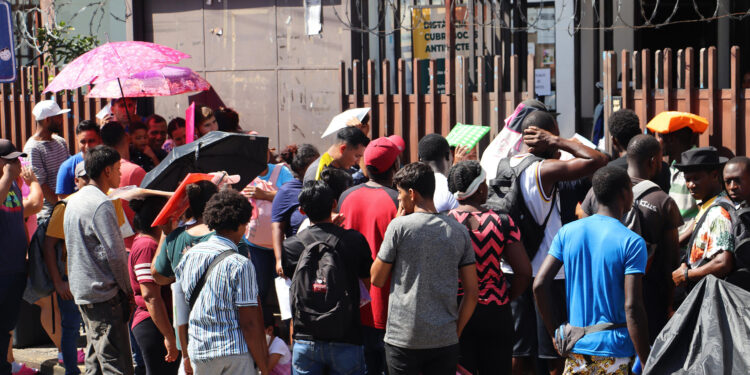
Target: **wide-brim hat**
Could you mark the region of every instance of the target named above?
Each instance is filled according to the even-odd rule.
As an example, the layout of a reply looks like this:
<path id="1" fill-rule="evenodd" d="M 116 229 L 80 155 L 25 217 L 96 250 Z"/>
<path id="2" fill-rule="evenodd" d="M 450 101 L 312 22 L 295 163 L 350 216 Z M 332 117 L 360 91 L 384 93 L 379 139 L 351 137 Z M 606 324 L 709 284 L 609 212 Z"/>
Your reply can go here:
<path id="1" fill-rule="evenodd" d="M 681 171 L 685 171 L 721 168 L 728 160 L 728 158 L 719 156 L 718 150 L 715 147 L 710 146 L 706 147 L 695 148 L 681 153 L 681 163 L 674 163 L 674 167 Z"/>

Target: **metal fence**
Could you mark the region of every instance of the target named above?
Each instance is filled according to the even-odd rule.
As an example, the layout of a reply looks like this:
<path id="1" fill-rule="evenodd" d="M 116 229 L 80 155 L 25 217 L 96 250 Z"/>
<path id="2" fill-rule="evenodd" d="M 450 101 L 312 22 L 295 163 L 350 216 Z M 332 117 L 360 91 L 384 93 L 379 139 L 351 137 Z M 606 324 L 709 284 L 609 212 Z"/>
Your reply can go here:
<path id="1" fill-rule="evenodd" d="M 750 122 L 750 114 L 747 110 L 750 90 L 741 88 L 742 75 L 740 61 L 740 47 L 734 45 L 731 49 L 729 68 L 730 88 L 720 88 L 718 83 L 719 67 L 716 47 L 701 48 L 697 55 L 693 48 L 679 49 L 675 55 L 671 49 L 660 50 L 653 53 L 647 49 L 633 52 L 622 50 L 619 60 L 615 52 L 609 51 L 604 54 L 603 67 L 605 110 L 605 132 L 607 129 L 606 122 L 611 112 L 619 107 L 632 109 L 637 113 L 644 128 L 648 121 L 662 111 L 682 111 L 694 113 L 707 118 L 709 122 L 708 130 L 700 137 L 700 146 L 710 145 L 726 147 L 737 155 L 746 155 L 750 144 L 750 132 L 746 129 Z M 624 72 L 618 80 L 618 62 L 620 66 L 620 72 Z"/>
<path id="2" fill-rule="evenodd" d="M 461 56 L 456 57 L 456 73 L 455 92 L 437 93 L 437 61 L 431 60 L 426 64 L 419 64 L 417 59 L 412 60 L 413 87 L 418 89 L 406 92 L 406 61 L 400 58 L 397 63 L 397 87 L 391 88 L 389 61 L 383 61 L 382 72 L 380 83 L 374 78 L 375 62 L 368 60 L 365 65 L 366 79 L 362 79 L 362 64 L 357 60 L 353 61 L 347 88 L 347 72 L 344 62 L 340 64 L 341 110 L 359 107 L 371 107 L 371 135 L 372 139 L 385 135 L 397 134 L 403 137 L 407 145 L 406 162 L 417 161 L 417 143 L 424 134 L 439 133 L 446 135 L 457 122 L 491 126 L 490 137 L 485 137 L 480 145 L 481 150 L 502 127 L 504 118 L 511 114 L 518 103 L 528 98 L 533 98 L 534 86 L 534 55 L 529 55 L 527 59 L 527 78 L 524 92 L 519 77 L 519 58 L 515 55 L 509 59 L 509 77 L 503 77 L 503 59 L 499 56 L 477 57 L 477 90 L 472 90 L 469 84 L 469 60 Z M 428 92 L 419 92 L 424 77 L 428 77 Z M 366 87 L 361 87 L 360 82 L 366 82 Z M 426 65 L 428 70 L 427 75 L 423 70 Z M 503 91 L 504 86 L 510 90 Z"/>
<path id="3" fill-rule="evenodd" d="M 12 83 L 0 84 L 0 134 L 0 138 L 11 140 L 16 147 L 22 148 L 28 138 L 32 136 L 34 131 L 34 121 L 31 111 L 37 102 L 47 99 L 54 99 L 63 108 L 70 108 L 71 112 L 67 116 L 63 116 L 63 130 L 61 136 L 65 138 L 71 153 L 76 153 L 75 127 L 78 122 L 87 119 L 94 119 L 97 112 L 107 104 L 106 99 L 91 99 L 84 97 L 88 89 L 84 87 L 70 91 L 63 91 L 53 95 L 49 93 L 42 95 L 42 91 L 58 72 L 57 68 L 44 67 L 40 68 L 35 66 L 20 68 L 16 81 Z"/>

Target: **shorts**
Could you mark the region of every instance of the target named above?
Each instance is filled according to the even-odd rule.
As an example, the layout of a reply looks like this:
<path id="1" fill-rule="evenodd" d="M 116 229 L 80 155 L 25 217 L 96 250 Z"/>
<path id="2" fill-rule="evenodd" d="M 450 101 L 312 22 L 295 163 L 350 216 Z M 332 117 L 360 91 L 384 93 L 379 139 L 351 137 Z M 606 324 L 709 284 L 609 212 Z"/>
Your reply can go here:
<path id="1" fill-rule="evenodd" d="M 534 282 L 533 278 L 529 287 L 524 293 L 511 303 L 515 334 L 515 340 L 513 350 L 513 357 L 531 357 L 535 356 L 544 359 L 556 359 L 561 358 L 554 348 L 552 341 L 537 310 L 531 286 Z M 550 306 L 557 320 L 563 322 L 567 321 L 565 280 L 554 280 L 552 286 L 552 302 Z M 507 274 L 508 279 L 512 284 L 512 275 Z"/>
<path id="2" fill-rule="evenodd" d="M 633 365 L 634 359 L 629 357 L 608 357 L 584 355 L 572 353 L 566 358 L 563 375 L 582 374 L 613 375 L 627 375 L 631 373 L 631 369 Z"/>

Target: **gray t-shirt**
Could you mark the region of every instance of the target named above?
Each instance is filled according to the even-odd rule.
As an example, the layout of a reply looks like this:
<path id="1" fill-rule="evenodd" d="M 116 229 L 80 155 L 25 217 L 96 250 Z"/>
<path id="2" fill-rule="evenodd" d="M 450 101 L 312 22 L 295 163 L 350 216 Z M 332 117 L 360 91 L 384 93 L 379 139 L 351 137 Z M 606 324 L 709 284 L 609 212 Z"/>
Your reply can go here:
<path id="1" fill-rule="evenodd" d="M 69 285 L 76 304 L 85 304 L 103 302 L 115 297 L 119 289 L 128 295 L 132 294 L 128 270 L 128 257 L 118 223 L 115 209 L 111 201 L 99 188 L 90 185 L 82 188 L 68 200 L 64 217 L 65 242 L 68 255 L 68 269 Z"/>
<path id="2" fill-rule="evenodd" d="M 408 215 L 395 218 L 388 226 L 377 257 L 382 261 L 393 264 L 386 331 L 384 342 L 394 346 L 411 349 L 426 349 L 450 346 L 458 343 L 456 328 L 458 316 L 458 306 L 457 297 L 459 281 L 459 267 L 475 264 L 475 255 L 467 228 L 454 219 L 443 214 L 413 213 Z"/>
<path id="3" fill-rule="evenodd" d="M 68 148 L 64 138 L 57 135 L 53 135 L 52 140 L 46 141 L 35 140 L 33 137 L 28 140 L 24 146 L 23 152 L 27 154 L 29 161 L 36 176 L 40 184 L 49 186 L 53 193 L 56 190 L 57 176 L 60 166 L 69 156 Z M 45 199 L 43 210 L 36 216 L 45 217 L 51 215 L 53 204 Z"/>

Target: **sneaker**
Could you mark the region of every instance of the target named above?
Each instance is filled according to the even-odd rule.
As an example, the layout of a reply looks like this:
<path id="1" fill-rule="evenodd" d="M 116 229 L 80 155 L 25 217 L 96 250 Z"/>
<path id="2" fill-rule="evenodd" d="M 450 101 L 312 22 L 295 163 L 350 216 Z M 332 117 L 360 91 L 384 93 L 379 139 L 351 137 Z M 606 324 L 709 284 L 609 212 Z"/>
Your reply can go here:
<path id="1" fill-rule="evenodd" d="M 39 371 L 26 366 L 26 364 L 22 364 L 21 369 L 17 372 L 13 373 L 13 375 L 34 375 L 39 373 Z"/>
<path id="2" fill-rule="evenodd" d="M 84 350 L 83 349 L 79 349 L 77 352 L 77 358 L 78 364 L 84 364 L 85 362 L 86 355 Z"/>

